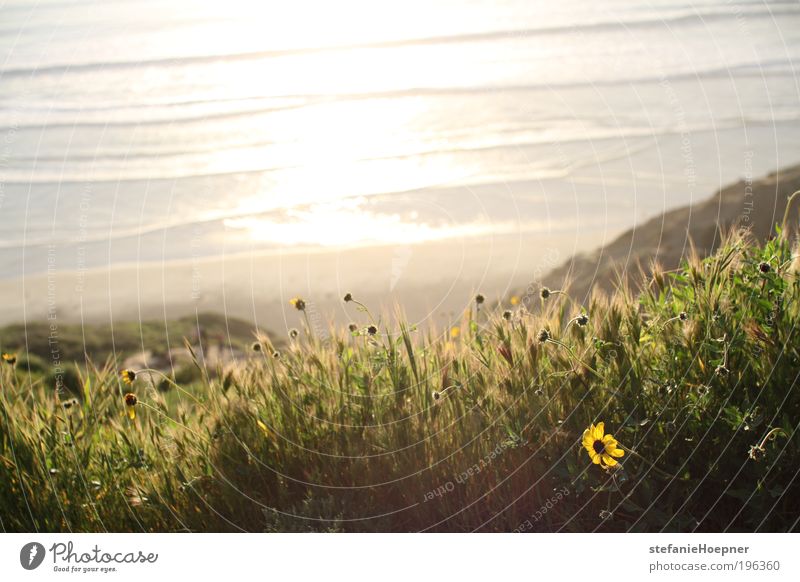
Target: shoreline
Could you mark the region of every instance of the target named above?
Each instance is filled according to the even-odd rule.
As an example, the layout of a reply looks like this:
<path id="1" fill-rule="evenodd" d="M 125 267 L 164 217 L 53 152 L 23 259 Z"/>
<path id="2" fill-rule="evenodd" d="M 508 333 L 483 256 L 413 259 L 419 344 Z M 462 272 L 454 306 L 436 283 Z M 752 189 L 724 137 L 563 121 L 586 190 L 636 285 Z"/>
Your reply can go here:
<path id="1" fill-rule="evenodd" d="M 780 221 L 788 194 L 800 188 L 800 165 L 779 170 L 755 180 L 738 180 L 700 202 L 668 211 L 621 232 L 611 231 L 537 233 L 529 232 L 461 238 L 417 244 L 337 249 L 314 248 L 285 252 L 270 251 L 158 263 L 127 264 L 79 271 L 61 271 L 1 281 L 0 325 L 31 321 L 62 321 L 66 323 L 105 324 L 124 321 L 169 320 L 203 312 L 240 318 L 280 334 L 299 323 L 288 301 L 295 296 L 305 297 L 317 321 L 335 319 L 341 326 L 365 316 L 340 301 L 344 293 L 351 293 L 376 313 L 393 313 L 398 304 L 413 325 L 443 328 L 458 320 L 476 292 L 484 293 L 491 301 L 502 300 L 529 287 L 569 285 L 570 293 L 584 303 L 593 287 L 609 291 L 617 268 L 629 282 L 654 258 L 666 269 L 676 268 L 693 240 L 701 257 L 715 249 L 719 231 L 746 221 L 760 240 L 770 235 L 773 219 Z"/>

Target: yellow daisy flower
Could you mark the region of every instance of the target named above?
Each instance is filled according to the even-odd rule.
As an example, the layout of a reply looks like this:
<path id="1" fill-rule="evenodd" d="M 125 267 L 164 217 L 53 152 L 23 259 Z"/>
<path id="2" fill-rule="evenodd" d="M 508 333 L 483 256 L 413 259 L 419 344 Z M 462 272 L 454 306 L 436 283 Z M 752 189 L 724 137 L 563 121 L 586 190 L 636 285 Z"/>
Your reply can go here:
<path id="1" fill-rule="evenodd" d="M 451 328 L 450 332 L 450 336 L 453 340 L 454 339 L 458 338 L 460 335 L 460 328 L 456 326 L 455 326 Z"/>
<path id="2" fill-rule="evenodd" d="M 596 425 L 593 424 L 583 432 L 582 443 L 593 463 L 609 467 L 616 466 L 618 463 L 616 459 L 624 456 L 624 450 L 618 447 L 618 443 L 611 434 L 605 434 L 604 429 L 604 423 L 601 422 Z"/>
<path id="3" fill-rule="evenodd" d="M 520 302 L 520 298 L 516 295 L 515 295 L 510 298 L 510 302 L 512 306 L 515 306 L 519 304 Z"/>
<path id="4" fill-rule="evenodd" d="M 132 393 L 128 393 L 124 395 L 124 400 L 126 407 L 128 416 L 132 420 L 134 420 L 136 415 L 135 408 L 138 402 L 137 397 Z"/>
<path id="5" fill-rule="evenodd" d="M 303 311 L 306 309 L 306 305 L 305 301 L 301 298 L 300 297 L 296 297 L 290 300 L 290 304 L 294 307 L 299 311 Z"/>
<path id="6" fill-rule="evenodd" d="M 4 361 L 10 365 L 15 365 L 17 358 L 16 354 L 3 353 L 2 356 L 3 361 Z"/>
<path id="7" fill-rule="evenodd" d="M 125 369 L 120 372 L 121 380 L 127 385 L 131 385 L 136 378 L 136 374 L 133 370 Z"/>

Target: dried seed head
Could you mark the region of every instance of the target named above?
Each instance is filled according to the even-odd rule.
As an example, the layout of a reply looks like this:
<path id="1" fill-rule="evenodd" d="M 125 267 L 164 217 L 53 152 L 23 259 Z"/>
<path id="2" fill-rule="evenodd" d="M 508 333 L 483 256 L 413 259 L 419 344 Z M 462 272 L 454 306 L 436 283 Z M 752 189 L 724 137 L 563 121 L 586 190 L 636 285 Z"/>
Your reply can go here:
<path id="1" fill-rule="evenodd" d="M 752 445 L 749 450 L 748 457 L 752 460 L 757 462 L 761 460 L 766 454 L 766 450 L 760 445 Z"/>
<path id="2" fill-rule="evenodd" d="M 760 262 L 758 266 L 759 271 L 763 274 L 765 274 L 769 273 L 772 269 L 770 264 L 766 262 Z"/>
<path id="3" fill-rule="evenodd" d="M 543 328 L 539 332 L 537 336 L 538 342 L 543 343 L 547 342 L 550 338 L 550 334 L 548 330 Z"/>
<path id="4" fill-rule="evenodd" d="M 505 310 L 502 315 L 502 316 L 506 321 L 510 321 L 512 318 L 513 313 L 509 310 Z"/>
<path id="5" fill-rule="evenodd" d="M 344 303 L 345 302 L 349 302 L 353 301 L 353 298 L 351 293 L 346 293 L 343 298 Z"/>
<path id="6" fill-rule="evenodd" d="M 306 303 L 305 302 L 302 298 L 298 297 L 297 297 L 290 300 L 290 304 L 295 307 L 298 311 L 305 311 L 306 307 Z"/>
<path id="7" fill-rule="evenodd" d="M 582 314 L 575 318 L 576 323 L 581 327 L 583 327 L 587 325 L 589 320 L 588 316 L 586 314 Z"/>
<path id="8" fill-rule="evenodd" d="M 479 293 L 475 297 L 475 301 L 477 305 L 482 305 L 485 301 L 485 297 L 484 295 Z"/>
<path id="9" fill-rule="evenodd" d="M 378 330 L 378 328 L 374 325 L 369 325 L 367 328 L 367 333 L 371 336 L 373 336 L 377 334 Z"/>
<path id="10" fill-rule="evenodd" d="M 348 326 L 349 331 L 352 333 L 353 333 L 357 332 L 358 328 L 358 326 L 354 323 L 350 323 Z"/>
<path id="11" fill-rule="evenodd" d="M 255 352 L 261 352 L 262 350 L 262 346 L 260 342 L 256 341 L 251 344 L 251 350 Z"/>
<path id="12" fill-rule="evenodd" d="M 543 300 L 547 300 L 551 295 L 551 293 L 552 293 L 550 289 L 546 287 L 542 287 L 540 291 L 540 296 Z"/>
<path id="13" fill-rule="evenodd" d="M 299 336 L 299 332 L 297 329 L 293 328 L 289 330 L 289 336 L 291 339 L 295 339 Z"/>
<path id="14" fill-rule="evenodd" d="M 678 316 L 680 320 L 685 322 L 686 321 L 688 320 L 688 315 L 685 311 L 681 311 Z"/>

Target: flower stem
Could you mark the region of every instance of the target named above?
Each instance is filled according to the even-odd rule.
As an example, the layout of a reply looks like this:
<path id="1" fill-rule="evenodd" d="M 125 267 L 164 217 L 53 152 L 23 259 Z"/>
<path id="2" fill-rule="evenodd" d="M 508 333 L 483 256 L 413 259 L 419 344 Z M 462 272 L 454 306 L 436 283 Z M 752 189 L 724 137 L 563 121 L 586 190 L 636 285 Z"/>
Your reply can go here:
<path id="1" fill-rule="evenodd" d="M 620 444 L 619 446 L 624 450 L 635 456 L 649 465 L 651 469 L 662 476 L 673 480 L 674 476 L 660 469 L 653 463 L 635 451 L 625 446 Z"/>

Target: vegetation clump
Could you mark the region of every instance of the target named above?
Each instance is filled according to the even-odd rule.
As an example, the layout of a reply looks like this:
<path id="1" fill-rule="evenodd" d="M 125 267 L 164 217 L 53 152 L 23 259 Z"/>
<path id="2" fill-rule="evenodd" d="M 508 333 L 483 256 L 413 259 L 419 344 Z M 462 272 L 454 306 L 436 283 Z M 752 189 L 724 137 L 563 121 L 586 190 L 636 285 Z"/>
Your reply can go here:
<path id="1" fill-rule="evenodd" d="M 543 292 L 541 311 L 515 317 L 476 298 L 457 334 L 417 331 L 401 322 L 396 330 L 371 317 L 343 329 L 313 330 L 305 316 L 305 300 L 293 300 L 302 330 L 275 358 L 244 356 L 235 368 L 212 374 L 195 358 L 197 374 L 182 382 L 149 369 L 125 370 L 111 358 L 103 366 L 87 360 L 77 367 L 79 395 L 60 394 L 40 365 L 0 365 L 0 514 L 4 531 L 517 531 L 524 522 L 541 531 L 790 531 L 798 529 L 800 445 L 796 430 L 800 421 L 800 284 L 796 259 L 786 238 L 779 235 L 761 247 L 743 237 L 732 237 L 707 260 L 689 259 L 677 272 L 658 272 L 637 296 L 622 288 L 611 298 L 596 293 L 588 305 L 575 305 L 565 290 Z M 1 348 L 25 362 L 36 360 L 5 340 Z M 553 491 L 566 492 L 552 503 Z"/>

